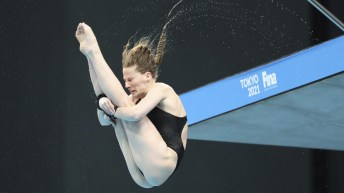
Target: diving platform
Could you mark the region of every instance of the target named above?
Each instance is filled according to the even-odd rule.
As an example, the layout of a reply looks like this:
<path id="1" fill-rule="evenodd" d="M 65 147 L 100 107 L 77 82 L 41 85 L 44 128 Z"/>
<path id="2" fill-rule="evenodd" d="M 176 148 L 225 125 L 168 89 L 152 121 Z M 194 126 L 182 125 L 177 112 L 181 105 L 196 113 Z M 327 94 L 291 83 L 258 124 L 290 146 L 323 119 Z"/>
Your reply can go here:
<path id="1" fill-rule="evenodd" d="M 344 35 L 272 62 L 247 71 L 221 80 L 182 94 L 181 98 L 188 114 L 189 132 L 189 139 L 242 143 L 299 147 L 340 150 L 344 150 L 344 62 L 343 58 L 344 48 Z"/>

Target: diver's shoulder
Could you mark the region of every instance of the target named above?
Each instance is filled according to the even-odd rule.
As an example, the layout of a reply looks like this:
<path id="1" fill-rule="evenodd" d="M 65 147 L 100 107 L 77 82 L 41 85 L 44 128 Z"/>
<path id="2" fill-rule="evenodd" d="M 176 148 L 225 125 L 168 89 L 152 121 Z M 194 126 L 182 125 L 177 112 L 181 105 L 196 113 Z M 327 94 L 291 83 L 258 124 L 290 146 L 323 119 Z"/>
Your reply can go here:
<path id="1" fill-rule="evenodd" d="M 164 89 L 169 90 L 173 90 L 173 88 L 169 85 L 165 83 L 159 82 L 157 82 L 155 83 L 158 88 L 162 89 L 166 90 Z"/>

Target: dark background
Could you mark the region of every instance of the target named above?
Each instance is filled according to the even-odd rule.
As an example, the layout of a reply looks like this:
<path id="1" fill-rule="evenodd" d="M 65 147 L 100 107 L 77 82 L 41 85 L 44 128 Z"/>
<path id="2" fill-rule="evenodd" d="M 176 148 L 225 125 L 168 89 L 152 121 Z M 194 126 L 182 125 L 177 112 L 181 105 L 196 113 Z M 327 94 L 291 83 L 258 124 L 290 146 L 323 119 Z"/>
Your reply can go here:
<path id="1" fill-rule="evenodd" d="M 0 65 L 1 107 L 2 111 L 0 119 L 0 192 L 170 192 L 288 192 L 297 193 L 316 192 L 327 193 L 344 192 L 344 152 L 335 151 L 199 141 L 189 140 L 185 157 L 179 169 L 163 186 L 148 190 L 138 187 L 131 178 L 128 171 L 111 127 L 101 127 L 97 122 L 93 91 L 89 79 L 86 60 L 80 53 L 74 35 L 78 23 L 84 21 L 92 27 L 97 37 L 105 58 L 117 76 L 121 79 L 121 48 L 136 31 L 138 37 L 145 35 L 157 35 L 164 24 L 167 13 L 178 1 L 173 0 L 125 1 L 93 1 L 89 0 L 65 1 L 3 1 L 0 10 Z M 201 2 L 186 0 L 176 9 L 184 12 L 169 25 L 169 38 L 166 55 L 163 60 L 159 81 L 168 83 L 181 93 L 293 53 L 343 34 L 305 1 L 296 0 L 290 1 L 237 0 L 231 1 L 205 1 Z M 321 2 L 343 20 L 343 1 L 339 0 Z"/>

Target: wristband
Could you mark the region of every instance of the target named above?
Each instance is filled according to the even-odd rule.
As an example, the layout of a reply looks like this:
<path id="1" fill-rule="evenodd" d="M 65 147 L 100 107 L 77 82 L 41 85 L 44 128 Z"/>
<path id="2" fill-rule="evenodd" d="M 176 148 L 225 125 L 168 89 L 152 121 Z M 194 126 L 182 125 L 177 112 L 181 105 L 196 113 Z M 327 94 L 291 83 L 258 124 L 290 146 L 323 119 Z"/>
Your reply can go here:
<path id="1" fill-rule="evenodd" d="M 97 106 L 97 107 L 99 110 L 103 110 L 100 108 L 99 101 L 100 99 L 104 97 L 108 97 L 103 93 L 97 96 L 97 102 L 96 100 Z"/>

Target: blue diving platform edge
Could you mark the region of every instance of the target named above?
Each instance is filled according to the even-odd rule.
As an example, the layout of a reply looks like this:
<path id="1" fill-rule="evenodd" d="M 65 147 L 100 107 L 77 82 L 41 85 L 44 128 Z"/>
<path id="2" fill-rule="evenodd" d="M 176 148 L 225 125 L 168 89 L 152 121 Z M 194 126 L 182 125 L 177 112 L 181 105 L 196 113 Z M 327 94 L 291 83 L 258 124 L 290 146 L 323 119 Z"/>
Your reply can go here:
<path id="1" fill-rule="evenodd" d="M 273 96 L 296 88 L 344 71 L 344 35 L 336 38 L 272 62 L 226 78 L 221 80 L 182 94 L 180 96 L 188 115 L 188 124 L 191 125 L 216 116 L 239 108 L 262 100 Z"/>

